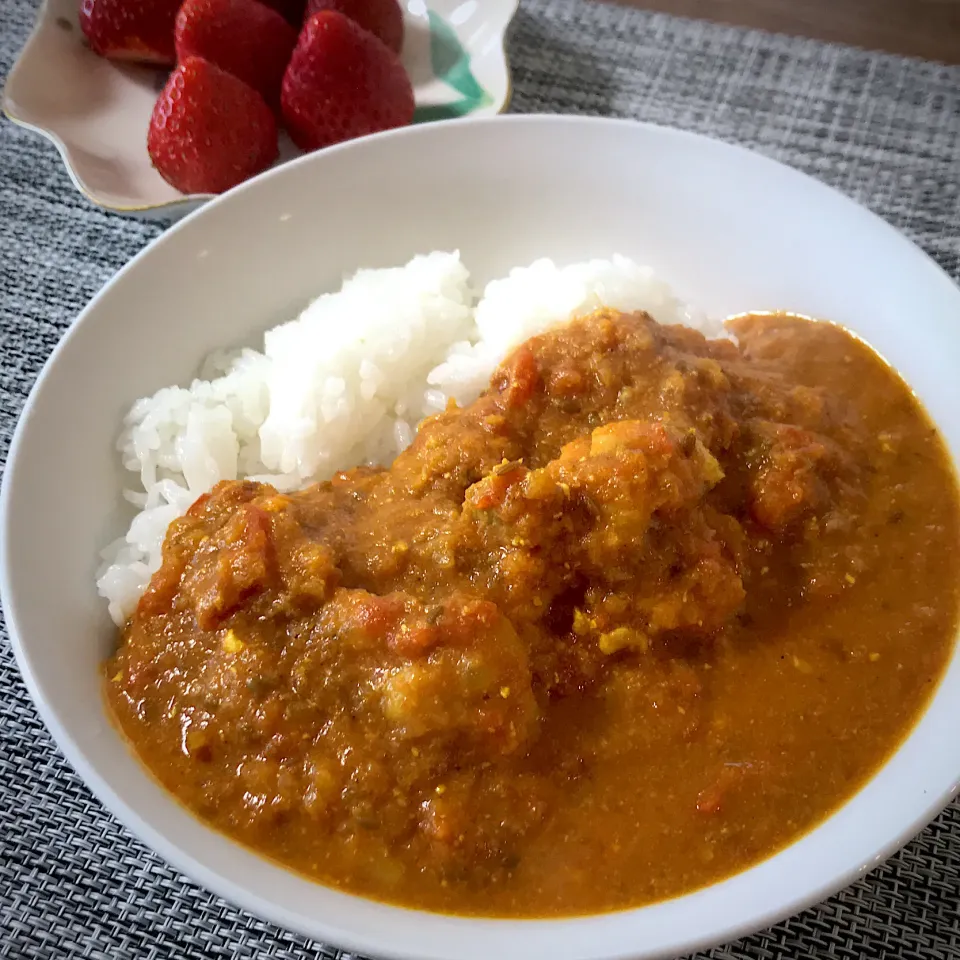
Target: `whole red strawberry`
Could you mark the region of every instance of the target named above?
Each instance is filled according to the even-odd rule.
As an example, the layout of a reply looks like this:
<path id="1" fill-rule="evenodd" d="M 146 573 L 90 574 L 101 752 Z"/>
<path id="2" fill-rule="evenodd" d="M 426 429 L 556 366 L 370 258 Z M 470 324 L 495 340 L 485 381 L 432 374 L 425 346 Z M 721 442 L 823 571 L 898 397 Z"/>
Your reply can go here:
<path id="1" fill-rule="evenodd" d="M 275 160 L 278 152 L 276 120 L 273 113 L 258 92 L 231 74 L 199 58 L 189 58 L 173 72 L 157 101 L 150 122 L 147 143 L 151 160 L 164 179 L 184 193 L 220 193 L 265 169 Z"/>
<path id="2" fill-rule="evenodd" d="M 205 59 L 237 77 L 257 90 L 272 107 L 279 108 L 281 83 L 298 35 L 280 14 L 256 0 L 185 0 L 176 18 L 175 28 L 176 54 L 181 63 L 194 56 Z"/>
<path id="3" fill-rule="evenodd" d="M 302 149 L 309 150 L 411 123 L 415 102 L 411 83 L 397 55 L 379 39 L 343 15 L 335 12 L 320 12 L 306 20 L 283 80 L 281 97 L 283 117 L 292 140 Z"/>
<path id="4" fill-rule="evenodd" d="M 321 11 L 334 11 L 343 14 L 376 36 L 392 49 L 399 54 L 403 43 L 404 31 L 402 10 L 397 0 L 307 0 L 305 17 L 308 18 Z"/>
<path id="5" fill-rule="evenodd" d="M 175 62 L 174 22 L 181 0 L 82 0 L 79 12 L 80 26 L 94 52 L 111 59 L 171 65 Z"/>

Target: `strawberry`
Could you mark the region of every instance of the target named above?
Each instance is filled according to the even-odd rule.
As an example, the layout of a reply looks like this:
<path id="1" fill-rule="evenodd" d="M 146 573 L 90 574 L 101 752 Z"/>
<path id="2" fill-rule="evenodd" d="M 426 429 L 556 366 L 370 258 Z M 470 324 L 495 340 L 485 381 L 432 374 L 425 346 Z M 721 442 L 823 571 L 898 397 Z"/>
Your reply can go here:
<path id="1" fill-rule="evenodd" d="M 282 15 L 295 29 L 299 29 L 304 18 L 305 0 L 262 0 L 263 3 Z"/>
<path id="2" fill-rule="evenodd" d="M 321 11 L 334 11 L 343 14 L 376 36 L 398 54 L 401 49 L 404 35 L 403 16 L 401 8 L 396 0 L 307 0 L 305 17 L 308 18 Z"/>
<path id="3" fill-rule="evenodd" d="M 331 144 L 410 123 L 413 117 L 414 99 L 411 83 L 397 55 L 376 37 L 340 13 L 324 11 L 311 16 L 305 23 L 283 79 L 281 99 L 283 117 L 292 140 L 303 150 L 314 150 Z"/>
<path id="4" fill-rule="evenodd" d="M 176 53 L 180 63 L 194 56 L 205 59 L 232 74 L 257 90 L 272 107 L 279 108 L 281 81 L 297 39 L 297 34 L 280 14 L 256 0 L 185 0 L 176 18 L 175 29 Z"/>
<path id="5" fill-rule="evenodd" d="M 181 0 L 82 0 L 79 12 L 80 26 L 94 52 L 106 58 L 168 65 L 175 64 L 174 22 Z"/>
<path id="6" fill-rule="evenodd" d="M 208 62 L 196 57 L 185 60 L 172 74 L 154 106 L 147 139 L 148 151 L 154 165 L 166 181 L 184 193 L 220 193 L 268 167 L 276 158 L 278 151 L 276 120 L 273 113 L 258 92 L 231 74 Z"/>

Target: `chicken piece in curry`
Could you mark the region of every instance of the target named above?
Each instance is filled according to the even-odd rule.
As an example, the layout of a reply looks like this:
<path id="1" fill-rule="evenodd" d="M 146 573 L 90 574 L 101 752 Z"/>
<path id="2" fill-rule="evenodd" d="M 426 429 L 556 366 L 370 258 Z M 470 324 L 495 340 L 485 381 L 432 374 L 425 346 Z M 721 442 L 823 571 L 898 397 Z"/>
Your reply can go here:
<path id="1" fill-rule="evenodd" d="M 158 569 L 105 669 L 108 703 L 144 765 L 189 809 L 236 840 L 324 883 L 373 898 L 442 912 L 510 916 L 581 914 L 639 905 L 691 891 L 760 861 L 810 829 L 855 792 L 889 756 L 922 712 L 952 652 L 958 614 L 958 491 L 945 446 L 909 388 L 870 348 L 837 326 L 785 316 L 748 316 L 730 323 L 737 340 L 707 340 L 689 328 L 660 326 L 647 315 L 602 311 L 528 340 L 504 362 L 479 400 L 424 421 L 412 445 L 387 469 L 360 467 L 291 495 L 255 482 L 222 482 L 170 527 Z"/>

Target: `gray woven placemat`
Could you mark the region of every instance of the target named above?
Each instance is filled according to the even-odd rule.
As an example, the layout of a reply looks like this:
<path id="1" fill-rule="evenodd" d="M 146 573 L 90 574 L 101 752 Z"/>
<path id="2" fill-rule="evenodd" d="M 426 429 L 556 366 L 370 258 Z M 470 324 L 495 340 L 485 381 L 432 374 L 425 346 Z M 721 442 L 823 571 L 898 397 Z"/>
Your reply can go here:
<path id="1" fill-rule="evenodd" d="M 509 46 L 515 81 L 514 110 L 628 116 L 682 127 L 751 146 L 830 182 L 887 218 L 930 253 L 955 278 L 960 278 L 960 68 L 675 19 L 581 0 L 524 0 Z M 0 654 L 0 958 L 225 958 L 279 960 L 340 956 L 336 952 L 264 924 L 192 885 L 150 853 L 103 810 L 57 752 L 27 697 L 4 636 Z M 101 214 L 74 192 L 52 146 L 4 121 L 0 133 L 0 461 L 25 396 L 49 352 L 76 313 L 118 267 L 159 232 L 159 227 Z M 712 959 L 798 960 L 891 958 L 937 960 L 960 957 L 960 804 L 954 804 L 899 855 L 842 894 L 773 929 L 712 952 Z M 33 21 L 35 0 L 0 0 L 0 75 L 5 76 Z"/>

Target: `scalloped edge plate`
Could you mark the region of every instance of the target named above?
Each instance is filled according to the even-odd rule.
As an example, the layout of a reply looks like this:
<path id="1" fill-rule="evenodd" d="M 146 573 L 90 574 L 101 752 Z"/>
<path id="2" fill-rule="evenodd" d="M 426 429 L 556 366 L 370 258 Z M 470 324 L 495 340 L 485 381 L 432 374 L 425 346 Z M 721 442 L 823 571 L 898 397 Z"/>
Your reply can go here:
<path id="1" fill-rule="evenodd" d="M 165 182 L 153 167 L 146 150 L 146 133 L 154 102 L 167 77 L 167 70 L 107 61 L 94 54 L 86 44 L 78 22 L 79 0 L 45 0 L 34 29 L 9 74 L 3 93 L 2 108 L 9 120 L 39 133 L 55 144 L 77 189 L 94 204 L 110 212 L 147 217 L 181 217 L 209 199 L 211 195 L 184 195 Z M 402 58 L 413 83 L 417 108 L 414 123 L 456 118 L 489 116 L 506 111 L 511 93 L 510 73 L 504 48 L 505 34 L 520 0 L 430 0 L 401 0 L 407 29 Z M 282 134 L 279 164 L 299 153 Z"/>

